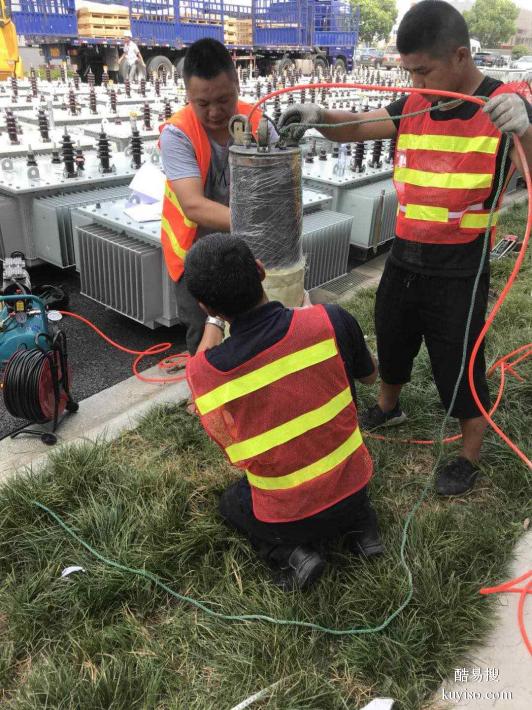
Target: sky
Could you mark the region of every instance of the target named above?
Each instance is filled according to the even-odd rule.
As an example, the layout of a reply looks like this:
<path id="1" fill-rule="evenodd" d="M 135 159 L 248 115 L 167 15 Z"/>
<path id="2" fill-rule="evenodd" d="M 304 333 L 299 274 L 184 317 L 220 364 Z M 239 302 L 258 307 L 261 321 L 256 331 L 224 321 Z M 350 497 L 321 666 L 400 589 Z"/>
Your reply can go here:
<path id="1" fill-rule="evenodd" d="M 398 20 L 400 19 L 404 13 L 408 10 L 411 4 L 411 0 L 396 0 L 399 12 Z M 532 0 L 513 0 L 514 4 L 521 8 L 528 9 L 532 9 Z M 470 3 L 473 4 L 473 1 Z"/>

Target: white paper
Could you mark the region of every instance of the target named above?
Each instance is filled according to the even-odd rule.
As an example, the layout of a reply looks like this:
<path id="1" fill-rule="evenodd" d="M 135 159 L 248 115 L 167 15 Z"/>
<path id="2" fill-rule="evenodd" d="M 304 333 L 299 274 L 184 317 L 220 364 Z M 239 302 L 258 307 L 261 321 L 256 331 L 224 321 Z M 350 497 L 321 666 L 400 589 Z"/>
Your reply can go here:
<path id="1" fill-rule="evenodd" d="M 84 568 L 80 566 L 71 566 L 64 568 L 61 574 L 62 578 L 66 577 L 73 573 L 78 572 L 85 572 Z"/>
<path id="2" fill-rule="evenodd" d="M 361 710 L 392 710 L 394 702 L 394 700 L 390 698 L 377 698 L 372 701 L 368 704 Z"/>
<path id="3" fill-rule="evenodd" d="M 129 186 L 133 193 L 136 193 L 143 197 L 147 198 L 151 201 L 158 202 L 163 200 L 166 179 L 164 174 L 157 166 L 150 162 L 145 162 L 136 173 Z"/>
<path id="4" fill-rule="evenodd" d="M 162 205 L 162 201 L 151 203 L 144 203 L 133 205 L 124 209 L 124 213 L 131 219 L 137 222 L 161 221 Z"/>

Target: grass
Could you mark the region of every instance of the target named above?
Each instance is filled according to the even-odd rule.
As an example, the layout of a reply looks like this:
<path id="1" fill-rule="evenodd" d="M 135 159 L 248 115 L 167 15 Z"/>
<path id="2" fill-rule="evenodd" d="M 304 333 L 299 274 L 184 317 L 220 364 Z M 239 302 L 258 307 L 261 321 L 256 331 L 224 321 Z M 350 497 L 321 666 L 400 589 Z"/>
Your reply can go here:
<path id="1" fill-rule="evenodd" d="M 331 550 L 331 565 L 319 585 L 308 593 L 283 594 L 269 582 L 268 574 L 241 536 L 224 527 L 217 515 L 218 494 L 237 476 L 194 420 L 178 405 L 152 410 L 137 429 L 110 443 L 74 445 L 52 455 L 45 471 L 11 480 L 0 493 L 0 703 L 13 710 L 44 708 L 90 709 L 228 710 L 252 694 L 279 681 L 253 708 L 286 710 L 359 708 L 375 696 L 393 696 L 402 710 L 427 708 L 432 693 L 490 627 L 494 599 L 479 596 L 479 587 L 505 579 L 512 549 L 530 512 L 530 478 L 526 470 L 494 435 L 488 435 L 484 449 L 483 476 L 470 496 L 442 502 L 431 491 L 412 523 L 406 554 L 415 579 L 412 603 L 381 634 L 335 637 L 308 630 L 257 623 L 224 623 L 172 598 L 146 580 L 109 568 L 86 552 L 30 501 L 37 499 L 59 513 L 76 532 L 104 555 L 130 566 L 151 570 L 177 591 L 202 599 L 215 609 L 229 613 L 265 613 L 277 617 L 316 621 L 331 627 L 379 625 L 405 598 L 408 586 L 398 557 L 403 522 L 431 471 L 434 449 L 368 441 L 376 465 L 371 494 L 379 513 L 387 554 L 372 565 L 357 561 L 338 546 Z M 488 341 L 489 361 L 532 339 L 529 311 L 532 268 L 529 259 Z M 438 432 L 442 412 L 423 351 L 402 402 L 412 418 L 406 432 L 430 437 Z M 521 385 L 510 379 L 496 420 L 525 450 L 530 451 L 532 392 L 529 379 Z M 372 332 L 373 292 L 367 290 L 350 305 L 368 334 Z M 520 206 L 503 219 L 498 233 L 523 230 L 524 210 Z M 492 287 L 499 291 L 513 264 L 510 258 L 494 265 Z M 81 564 L 87 572 L 60 579 L 62 568 Z M 376 390 L 360 388 L 362 404 L 372 401 Z"/>

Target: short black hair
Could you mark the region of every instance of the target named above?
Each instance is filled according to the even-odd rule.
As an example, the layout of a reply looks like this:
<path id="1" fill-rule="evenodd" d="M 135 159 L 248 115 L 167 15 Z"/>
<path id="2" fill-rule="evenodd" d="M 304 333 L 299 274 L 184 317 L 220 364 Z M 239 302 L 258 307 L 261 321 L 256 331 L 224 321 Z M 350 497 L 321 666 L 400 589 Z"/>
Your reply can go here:
<path id="1" fill-rule="evenodd" d="M 203 79 L 211 79 L 217 77 L 220 73 L 225 72 L 235 81 L 238 81 L 236 69 L 230 54 L 226 47 L 220 41 L 210 38 L 205 38 L 197 41 L 190 45 L 186 52 L 183 67 L 183 78 L 186 85 L 192 76 L 196 76 Z"/>
<path id="2" fill-rule="evenodd" d="M 184 276 L 186 285 L 190 292 L 197 300 L 220 314 L 229 317 L 234 317 L 255 307 L 263 298 L 263 288 L 255 259 L 249 247 L 241 237 L 224 233 L 213 233 L 197 240 L 188 253 L 185 262 Z"/>
<path id="3" fill-rule="evenodd" d="M 469 48 L 470 44 L 468 27 L 462 14 L 450 4 L 442 0 L 424 0 L 411 7 L 404 16 L 399 26 L 397 34 L 397 48 L 399 53 L 406 55 L 416 52 L 422 52 L 437 58 L 449 56 L 460 47 L 464 46 Z"/>

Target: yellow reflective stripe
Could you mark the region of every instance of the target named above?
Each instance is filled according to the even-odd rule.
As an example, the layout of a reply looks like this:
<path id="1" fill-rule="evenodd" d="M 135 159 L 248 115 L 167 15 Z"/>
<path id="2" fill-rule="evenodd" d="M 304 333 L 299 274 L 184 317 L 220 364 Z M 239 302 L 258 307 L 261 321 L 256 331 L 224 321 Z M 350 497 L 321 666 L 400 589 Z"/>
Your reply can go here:
<path id="1" fill-rule="evenodd" d="M 435 151 L 464 153 L 473 152 L 491 154 L 496 154 L 499 139 L 497 137 L 483 136 L 468 137 L 462 136 L 433 135 L 429 134 L 419 135 L 415 134 L 400 134 L 397 149 L 426 150 L 431 150 Z"/>
<path id="2" fill-rule="evenodd" d="M 195 404 L 200 414 L 204 415 L 225 404 L 260 389 L 289 375 L 324 361 L 337 354 L 336 342 L 332 338 L 323 341 L 280 358 L 269 364 L 259 368 L 247 374 L 226 383 L 196 398 Z"/>
<path id="3" fill-rule="evenodd" d="M 437 173 L 401 167 L 396 167 L 394 173 L 394 179 L 400 182 L 406 183 L 422 187 L 435 188 L 462 189 L 476 189 L 490 187 L 492 180 L 492 174 L 474 173 Z"/>
<path id="4" fill-rule="evenodd" d="M 443 207 L 432 206 L 411 204 L 407 204 L 405 212 L 405 218 L 412 219 L 437 222 L 448 222 L 449 210 Z"/>
<path id="5" fill-rule="evenodd" d="M 171 187 L 166 182 L 165 191 L 165 195 L 172 204 L 179 212 L 183 218 L 186 226 L 190 228 L 196 228 L 197 224 L 186 216 L 179 202 L 175 193 Z"/>
<path id="6" fill-rule="evenodd" d="M 489 213 L 482 213 L 466 212 L 462 217 L 460 221 L 460 228 L 484 229 L 488 226 L 489 220 Z M 498 216 L 498 212 L 494 212 L 492 219 L 491 226 L 495 226 L 497 224 Z"/>
<path id="7" fill-rule="evenodd" d="M 233 444 L 226 448 L 226 452 L 231 462 L 233 463 L 254 457 L 294 439 L 299 436 L 330 421 L 335 417 L 352 402 L 352 396 L 350 386 L 320 407 L 309 411 L 297 417 L 252 438 Z"/>
<path id="8" fill-rule="evenodd" d="M 362 436 L 358 427 L 347 440 L 331 453 L 315 462 L 287 475 L 275 477 L 258 476 L 246 470 L 246 473 L 250 484 L 258 488 L 265 490 L 274 490 L 292 488 L 302 484 L 320 476 L 330 471 L 337 466 L 342 463 L 358 449 L 362 443 Z"/>
<path id="9" fill-rule="evenodd" d="M 174 253 L 178 256 L 184 261 L 187 253 L 180 245 L 167 218 L 162 215 L 161 222 L 161 228 L 167 235 L 170 241 Z"/>

